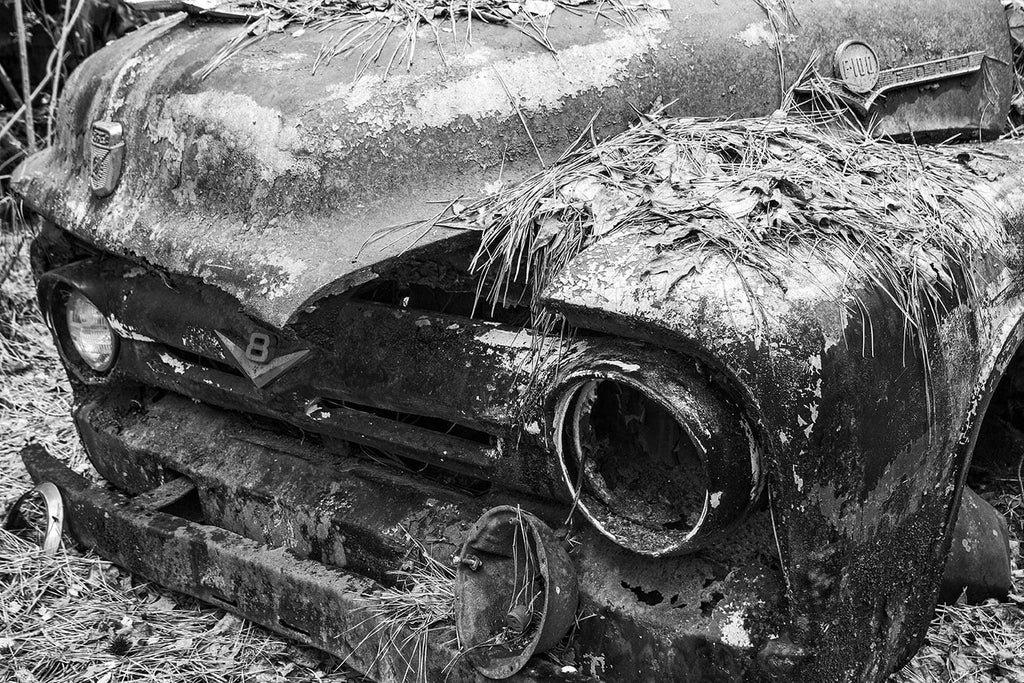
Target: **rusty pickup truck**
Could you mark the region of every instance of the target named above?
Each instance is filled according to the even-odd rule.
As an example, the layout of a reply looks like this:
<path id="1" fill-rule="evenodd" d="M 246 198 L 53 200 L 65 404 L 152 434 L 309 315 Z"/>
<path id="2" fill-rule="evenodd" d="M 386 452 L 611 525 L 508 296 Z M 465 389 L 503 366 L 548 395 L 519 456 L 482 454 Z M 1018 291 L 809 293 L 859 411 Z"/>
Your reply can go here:
<path id="1" fill-rule="evenodd" d="M 70 530 L 81 542 L 129 569 L 329 652 L 375 680 L 881 681 L 916 652 L 934 610 L 950 548 L 989 547 L 992 572 L 1009 576 L 1006 529 L 964 486 L 978 430 L 995 389 L 1024 338 L 1019 252 L 1024 208 L 1024 146 L 1002 139 L 1014 86 L 1010 32 L 999 0 L 672 1 L 661 3 L 513 3 L 457 12 L 442 2 L 404 29 L 380 32 L 368 48 L 342 50 L 343 41 L 394 16 L 391 3 L 353 4 L 352 15 L 314 27 L 260 24 L 259 15 L 187 6 L 107 45 L 73 72 L 59 107 L 56 143 L 22 163 L 12 181 L 38 231 L 31 253 L 41 306 L 75 390 L 74 418 L 89 457 L 109 486 L 89 482 L 33 445 L 23 453 L 32 477 L 60 488 Z M 481 302 L 478 232 L 428 219 L 441 208 L 532 176 L 584 137 L 598 141 L 622 133 L 647 110 L 705 119 L 769 117 L 796 93 L 810 63 L 819 71 L 816 85 L 875 135 L 904 144 L 979 147 L 1003 169 L 976 182 L 1004 217 L 981 228 L 1001 235 L 1000 252 L 973 259 L 978 297 L 949 300 L 918 331 L 929 357 L 908 350 L 904 313 L 878 292 L 860 291 L 861 314 L 851 316 L 835 288 L 800 269 L 745 281 L 775 323 L 757 338 L 736 314 L 734 270 L 706 264 L 667 288 L 650 288 L 625 274 L 638 246 L 613 238 L 579 252 L 538 292 L 525 283 L 499 302 Z M 373 597 L 407 585 L 395 577 L 427 558 L 451 569 L 452 617 L 424 638 L 383 637 Z M 579 352 L 559 364 L 560 337 L 570 334 Z M 552 325 L 540 325 L 530 302 L 541 302 Z"/>

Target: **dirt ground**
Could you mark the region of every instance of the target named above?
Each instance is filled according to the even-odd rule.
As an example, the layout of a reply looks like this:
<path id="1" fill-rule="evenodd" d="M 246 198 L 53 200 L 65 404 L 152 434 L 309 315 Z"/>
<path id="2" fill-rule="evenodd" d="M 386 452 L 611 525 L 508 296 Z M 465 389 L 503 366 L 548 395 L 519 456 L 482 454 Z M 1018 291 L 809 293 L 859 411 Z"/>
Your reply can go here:
<path id="1" fill-rule="evenodd" d="M 144 583 L 96 557 L 72 549 L 49 559 L 10 534 L 0 534 L 0 624 L 0 680 L 25 683 L 153 681 L 191 683 L 198 681 L 353 681 L 337 660 L 291 644 L 261 628 L 180 595 Z M 39 442 L 83 473 L 91 472 L 69 418 L 71 394 L 47 331 L 36 310 L 24 256 L 0 291 L 0 514 L 30 485 L 17 454 L 27 441 Z M 1024 683 L 1024 598 L 1016 602 L 980 606 L 956 605 L 940 609 L 920 653 L 893 680 L 902 683 L 933 681 Z M 1006 515 L 1017 538 L 1024 536 L 1024 502 L 1013 462 L 1010 467 L 986 473 L 972 485 Z M 1014 541 L 1016 594 L 1024 593 L 1024 568 Z"/>

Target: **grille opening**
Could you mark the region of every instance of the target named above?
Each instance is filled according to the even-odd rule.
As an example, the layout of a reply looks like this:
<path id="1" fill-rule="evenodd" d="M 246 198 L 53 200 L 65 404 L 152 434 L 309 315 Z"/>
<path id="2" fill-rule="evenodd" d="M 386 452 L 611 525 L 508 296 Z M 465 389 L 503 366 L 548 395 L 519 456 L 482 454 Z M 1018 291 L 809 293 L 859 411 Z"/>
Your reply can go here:
<path id="1" fill-rule="evenodd" d="M 159 349 L 178 360 L 202 367 L 203 369 L 208 370 L 225 373 L 240 377 L 244 376 L 240 370 L 233 366 L 223 362 L 198 354 L 165 344 L 160 344 Z"/>
<path id="2" fill-rule="evenodd" d="M 462 289 L 450 289 L 440 285 L 421 282 L 391 280 L 373 281 L 355 293 L 355 299 L 384 304 L 400 308 L 432 312 L 524 327 L 530 324 L 529 298 L 524 291 L 510 291 L 503 305 L 495 305 L 483 298 L 477 296 L 477 287 L 475 281 L 470 284 L 464 284 Z"/>
<path id="3" fill-rule="evenodd" d="M 496 447 L 498 441 L 494 435 L 480 430 L 445 419 L 386 409 L 345 400 L 322 398 L 316 402 L 316 407 L 322 410 L 329 411 L 333 408 L 343 408 L 421 428 L 472 442 L 492 448 Z"/>
<path id="4" fill-rule="evenodd" d="M 492 484 L 487 480 L 455 472 L 411 458 L 398 455 L 343 439 L 305 430 L 277 419 L 245 413 L 239 413 L 251 426 L 264 432 L 296 440 L 303 444 L 323 448 L 333 455 L 354 456 L 388 468 L 427 479 L 446 487 L 459 490 L 472 497 L 482 496 L 490 492 Z"/>
<path id="5" fill-rule="evenodd" d="M 458 490 L 472 497 L 484 496 L 491 491 L 493 485 L 489 481 L 453 472 L 437 466 L 372 447 L 342 442 L 348 447 L 354 446 L 352 452 L 359 457 L 369 460 L 379 465 L 430 480 L 445 487 Z M 328 443 L 328 449 L 332 444 Z"/>
<path id="6" fill-rule="evenodd" d="M 245 418 L 250 427 L 268 433 L 293 439 L 304 445 L 322 446 L 325 442 L 323 436 L 317 433 L 308 431 L 281 420 L 261 415 L 239 412 L 238 414 Z"/>

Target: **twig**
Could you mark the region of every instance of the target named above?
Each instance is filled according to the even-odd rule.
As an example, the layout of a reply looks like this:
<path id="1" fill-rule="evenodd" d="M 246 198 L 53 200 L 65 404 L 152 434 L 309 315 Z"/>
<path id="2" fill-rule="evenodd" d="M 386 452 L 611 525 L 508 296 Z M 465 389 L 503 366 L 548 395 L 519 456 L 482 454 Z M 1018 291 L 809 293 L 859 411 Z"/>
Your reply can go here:
<path id="1" fill-rule="evenodd" d="M 0 82 L 13 102 L 15 107 L 20 107 L 22 103 L 21 97 L 2 65 L 0 65 Z"/>
<path id="2" fill-rule="evenodd" d="M 542 156 L 529 128 L 527 121 L 518 104 L 495 66 L 494 71 L 499 82 L 510 102 L 514 108 L 518 116 L 531 143 L 542 168 L 547 168 L 547 165 Z"/>
<path id="3" fill-rule="evenodd" d="M 60 81 L 63 70 L 64 58 L 64 49 L 65 45 L 64 41 L 60 41 L 56 47 L 56 62 L 54 66 L 54 75 L 52 81 L 52 87 L 47 120 L 47 133 L 46 137 L 47 145 L 52 145 L 53 125 L 59 94 Z M 71 10 L 71 0 L 65 0 L 64 9 L 64 14 L 62 26 L 62 34 L 69 29 L 69 25 Z"/>
<path id="4" fill-rule="evenodd" d="M 47 62 L 46 73 L 28 99 L 30 102 L 41 93 L 49 82 L 53 75 L 52 66 L 56 56 L 56 52 L 51 52 Z M 77 21 L 85 4 L 86 0 L 78 0 L 78 3 L 68 26 L 65 26 L 57 45 L 65 44 L 70 34 L 71 28 Z M 17 109 L 4 126 L 0 130 L 0 139 L 12 129 L 18 119 L 28 111 L 29 107 L 23 102 L 21 106 Z"/>
<path id="5" fill-rule="evenodd" d="M 28 150 L 30 154 L 37 150 L 32 106 L 33 96 L 30 79 L 27 49 L 27 35 L 25 25 L 22 0 L 14 0 L 16 27 L 18 39 L 19 59 L 21 74 L 25 123 Z"/>

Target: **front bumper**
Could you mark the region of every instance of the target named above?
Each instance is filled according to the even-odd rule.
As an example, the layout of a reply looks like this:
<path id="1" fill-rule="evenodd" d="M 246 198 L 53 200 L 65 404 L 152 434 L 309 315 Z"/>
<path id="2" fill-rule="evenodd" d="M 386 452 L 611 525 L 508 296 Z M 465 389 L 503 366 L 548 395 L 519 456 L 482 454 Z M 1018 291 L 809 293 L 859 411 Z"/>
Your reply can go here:
<path id="1" fill-rule="evenodd" d="M 34 479 L 54 481 L 63 492 L 71 531 L 85 545 L 142 576 L 238 613 L 273 630 L 339 656 L 375 680 L 483 680 L 470 666 L 457 659 L 451 636 L 441 628 L 429 640 L 426 671 L 409 671 L 412 652 L 392 652 L 382 659 L 366 597 L 394 580 L 390 574 L 422 549 L 446 562 L 482 512 L 498 504 L 519 504 L 557 528 L 568 512 L 553 503 L 505 491 L 474 497 L 356 457 L 346 457 L 271 429 L 269 424 L 153 389 L 96 389 L 74 415 L 91 460 L 105 477 L 128 495 L 94 487 L 34 447 L 25 451 L 26 464 Z M 577 541 L 571 554 L 580 582 L 580 620 L 562 659 L 573 660 L 579 673 L 565 673 L 547 657 L 534 657 L 520 680 L 577 680 L 589 677 L 610 680 L 761 680 L 766 668 L 785 669 L 801 654 L 771 648 L 786 610 L 766 513 L 755 513 L 729 544 L 697 556 L 650 561 L 615 546 L 585 525 L 560 530 Z M 166 496 L 161 492 L 180 490 L 182 480 L 192 483 L 190 496 Z"/>

